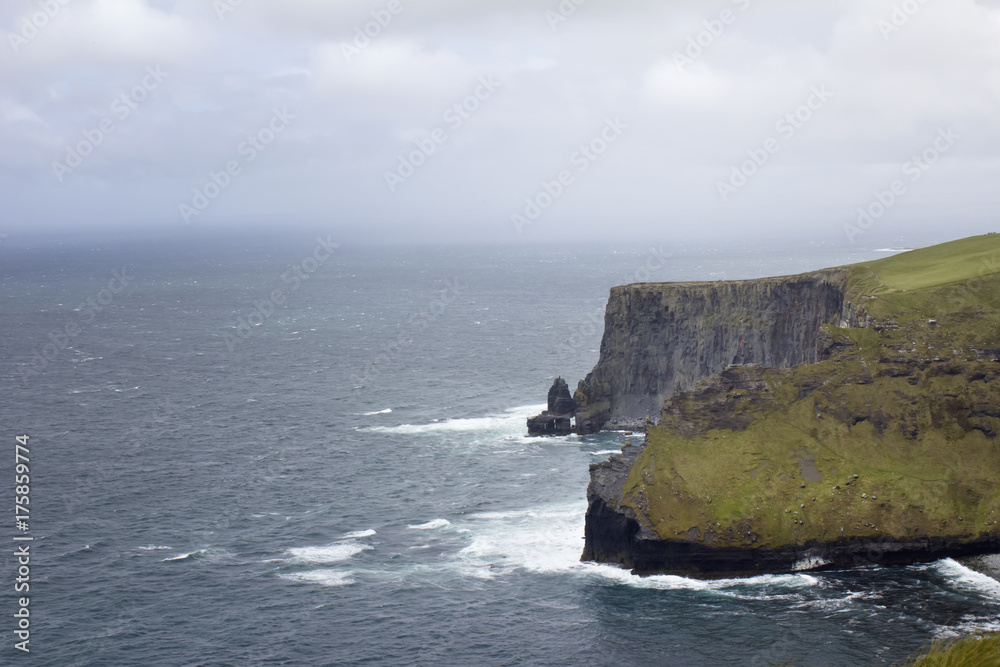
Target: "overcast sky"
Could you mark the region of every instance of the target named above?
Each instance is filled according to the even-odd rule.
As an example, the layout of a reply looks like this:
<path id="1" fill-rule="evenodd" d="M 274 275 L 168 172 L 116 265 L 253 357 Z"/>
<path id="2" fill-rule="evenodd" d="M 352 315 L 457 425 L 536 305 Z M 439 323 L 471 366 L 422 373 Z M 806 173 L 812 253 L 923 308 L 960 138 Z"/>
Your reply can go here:
<path id="1" fill-rule="evenodd" d="M 0 48 L 0 232 L 103 229 L 326 228 L 357 242 L 527 242 L 789 237 L 847 245 L 931 241 L 1000 229 L 1000 3 L 993 0 L 726 0 L 690 2 L 598 0 L 44 0 L 4 0 L 0 12 L 5 38 Z"/>

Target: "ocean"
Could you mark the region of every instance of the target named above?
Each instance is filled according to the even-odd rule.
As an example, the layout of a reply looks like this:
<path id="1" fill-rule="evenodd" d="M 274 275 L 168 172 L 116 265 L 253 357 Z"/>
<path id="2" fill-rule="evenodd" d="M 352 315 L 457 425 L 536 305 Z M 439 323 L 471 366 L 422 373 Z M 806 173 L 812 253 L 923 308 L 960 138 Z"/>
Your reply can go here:
<path id="1" fill-rule="evenodd" d="M 4 384 L 0 425 L 8 519 L 4 530 L 1 664 L 59 665 L 773 665 L 892 664 L 939 638 L 1000 626 L 1000 583 L 953 560 L 906 567 L 867 566 L 855 570 L 704 581 L 668 576 L 639 578 L 617 568 L 580 562 L 589 467 L 641 435 L 620 433 L 540 439 L 526 437 L 525 418 L 538 412 L 557 374 L 574 386 L 596 363 L 609 287 L 630 282 L 731 279 L 781 275 L 884 256 L 879 251 L 835 246 L 777 247 L 336 247 L 336 237 L 290 232 L 280 237 L 170 239 L 6 239 L 0 250 L 0 353 Z M 17 649 L 16 545 L 30 544 L 30 658 Z M 18 530 L 13 506 L 16 436 L 30 436 L 30 524 Z"/>

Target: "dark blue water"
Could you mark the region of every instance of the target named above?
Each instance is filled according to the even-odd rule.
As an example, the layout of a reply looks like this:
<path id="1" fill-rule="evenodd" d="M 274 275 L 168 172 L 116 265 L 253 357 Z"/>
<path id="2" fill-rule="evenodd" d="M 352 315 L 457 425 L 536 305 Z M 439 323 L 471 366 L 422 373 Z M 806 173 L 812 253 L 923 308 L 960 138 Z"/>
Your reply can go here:
<path id="1" fill-rule="evenodd" d="M 881 255 L 833 248 L 491 249 L 337 249 L 329 258 L 313 236 L 290 234 L 280 239 L 168 242 L 72 241 L 29 244 L 10 237 L 0 249 L 0 343 L 4 385 L 0 432 L 7 452 L 20 432 L 31 435 L 31 660 L 44 665 L 444 664 L 549 665 L 890 664 L 940 636 L 998 626 L 1000 584 L 950 560 L 921 566 L 703 582 L 673 577 L 636 578 L 619 569 L 580 563 L 588 467 L 634 436 L 619 433 L 545 440 L 524 438 L 524 418 L 537 409 L 557 373 L 575 383 L 596 363 L 601 315 L 610 286 L 633 281 L 741 278 L 797 272 Z M 1 663 L 24 657 L 13 648 L 13 548 L 4 548 Z M 12 479 L 14 457 L 5 455 L 0 479 Z M 13 546 L 13 509 L 0 537 Z"/>

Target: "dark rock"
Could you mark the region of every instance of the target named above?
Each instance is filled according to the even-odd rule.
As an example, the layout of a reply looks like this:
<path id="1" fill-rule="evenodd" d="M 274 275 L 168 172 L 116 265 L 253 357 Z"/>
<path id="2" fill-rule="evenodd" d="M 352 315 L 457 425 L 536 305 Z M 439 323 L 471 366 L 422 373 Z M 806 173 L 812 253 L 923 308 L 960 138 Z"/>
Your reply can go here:
<path id="1" fill-rule="evenodd" d="M 560 376 L 554 382 L 548 393 L 547 410 L 527 420 L 528 434 L 532 436 L 557 436 L 568 435 L 573 432 L 572 420 L 576 409 L 576 405 L 569 391 L 567 383 Z"/>
<path id="2" fill-rule="evenodd" d="M 742 430 L 748 426 L 757 413 L 774 403 L 773 394 L 763 378 L 763 369 L 758 365 L 744 367 L 734 366 L 697 384 L 692 390 L 672 397 L 664 407 L 660 423 L 692 439 L 712 429 Z"/>
<path id="3" fill-rule="evenodd" d="M 644 536 L 638 522 L 612 510 L 601 500 L 594 500 L 588 510 L 587 545 L 583 560 L 619 564 L 640 575 L 669 574 L 711 579 L 758 574 L 837 569 L 862 565 L 905 565 L 942 559 L 976 556 L 1000 552 L 1000 537 L 985 536 L 966 542 L 937 537 L 911 539 L 861 538 L 783 547 L 754 546 L 742 547 L 713 547 L 708 544 L 686 539 L 667 540 L 651 539 Z"/>
<path id="4" fill-rule="evenodd" d="M 609 460 L 590 466 L 591 480 L 588 489 L 588 511 L 586 516 L 584 560 L 609 563 L 625 564 L 630 562 L 631 543 L 641 529 L 633 513 L 626 508 L 621 508 L 619 502 L 628 473 L 643 447 L 630 444 L 622 448 L 622 454 L 612 455 Z M 651 533 L 645 537 L 653 538 Z"/>
<path id="5" fill-rule="evenodd" d="M 575 413 L 576 406 L 565 380 L 559 377 L 554 382 L 548 393 L 548 412 L 554 415 L 571 415 Z"/>
<path id="6" fill-rule="evenodd" d="M 570 416 L 562 416 L 558 417 L 545 412 L 527 420 L 528 434 L 533 437 L 546 436 L 559 436 L 568 435 L 573 433 L 572 420 Z"/>

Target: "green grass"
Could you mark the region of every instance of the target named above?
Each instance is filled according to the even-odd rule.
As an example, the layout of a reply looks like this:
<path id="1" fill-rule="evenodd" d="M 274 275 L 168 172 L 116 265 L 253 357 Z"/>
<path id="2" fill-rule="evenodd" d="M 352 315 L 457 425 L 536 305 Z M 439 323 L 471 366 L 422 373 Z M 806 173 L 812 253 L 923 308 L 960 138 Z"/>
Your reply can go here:
<path id="1" fill-rule="evenodd" d="M 973 636 L 962 638 L 958 640 L 948 640 L 935 643 L 920 657 L 901 663 L 900 667 L 1000 667 L 1000 635 L 993 634 L 984 636 Z"/>
<path id="2" fill-rule="evenodd" d="M 690 439 L 663 428 L 650 429 L 648 444 L 631 471 L 625 486 L 625 502 L 640 512 L 663 539 L 681 539 L 693 530 L 718 546 L 733 546 L 750 544 L 776 546 L 804 544 L 809 541 L 868 536 L 912 537 L 963 536 L 970 538 L 998 530 L 1000 515 L 1000 450 L 996 441 L 976 430 L 966 433 L 956 425 L 932 430 L 912 441 L 898 429 L 879 433 L 868 419 L 851 427 L 829 415 L 816 419 L 814 400 L 798 400 L 787 408 L 766 412 L 744 431 L 714 430 Z M 901 391 L 888 386 L 906 383 L 896 379 L 866 387 L 851 399 L 887 409 Z M 810 463 L 817 474 L 808 474 Z"/>
<path id="3" fill-rule="evenodd" d="M 850 282 L 850 292 L 853 299 L 862 301 L 864 297 L 875 297 L 865 306 L 874 317 L 883 318 L 910 314 L 923 315 L 941 314 L 985 307 L 992 310 L 1000 309 L 1000 293 L 982 288 L 983 278 L 1000 273 L 1000 235 L 986 235 L 956 241 L 900 254 L 880 260 L 854 265 Z"/>
<path id="4" fill-rule="evenodd" d="M 1000 383 L 1000 279 L 1000 236 L 990 235 L 945 244 L 851 267 L 848 281 L 850 298 L 879 321 L 879 328 L 827 329 L 840 348 L 828 361 L 784 370 L 740 369 L 734 386 L 678 394 L 665 406 L 661 427 L 650 429 L 646 447 L 629 473 L 622 501 L 664 539 L 689 539 L 719 546 L 781 546 L 852 537 L 944 537 L 966 541 L 988 534 L 1000 534 Z M 732 426 L 733 417 L 743 415 L 746 428 Z"/>
<path id="5" fill-rule="evenodd" d="M 857 265 L 871 269 L 888 290 L 905 290 L 923 289 L 972 279 L 980 275 L 984 266 L 991 272 L 997 272 L 1000 268 L 996 261 L 996 256 L 1000 251 L 1000 233 L 963 239 L 926 248 L 898 254 L 884 259 Z"/>

